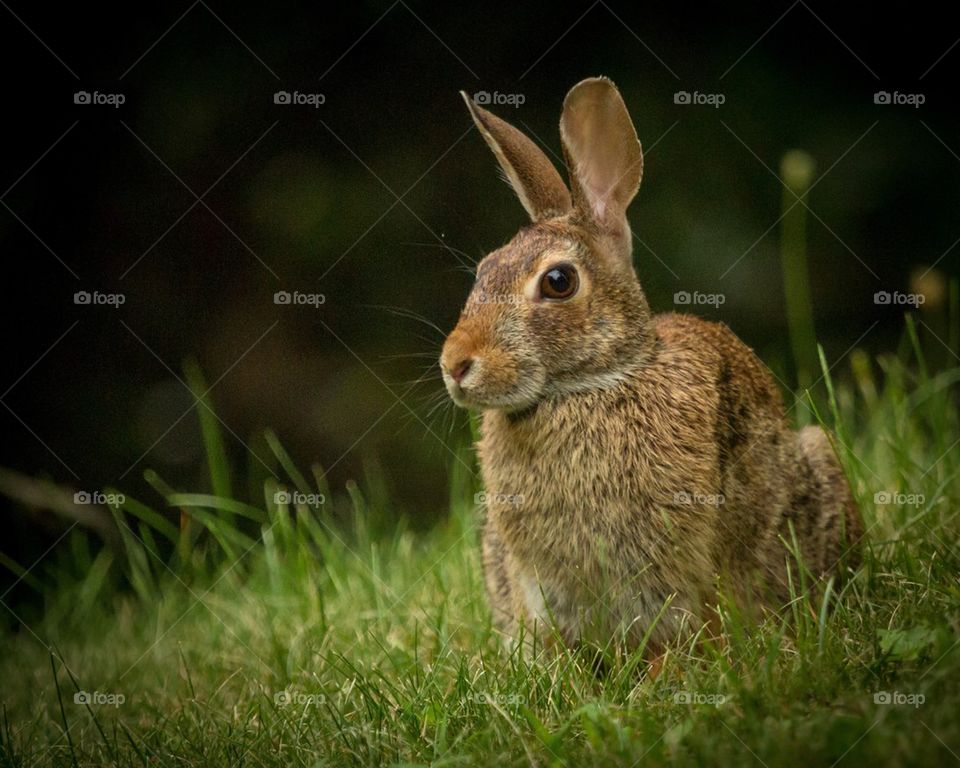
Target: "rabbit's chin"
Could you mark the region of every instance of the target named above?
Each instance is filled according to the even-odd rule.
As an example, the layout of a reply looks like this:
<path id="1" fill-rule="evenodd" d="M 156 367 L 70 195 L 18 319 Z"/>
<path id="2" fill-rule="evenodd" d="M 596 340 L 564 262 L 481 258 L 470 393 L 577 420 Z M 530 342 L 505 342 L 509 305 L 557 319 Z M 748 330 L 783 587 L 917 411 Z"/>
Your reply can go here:
<path id="1" fill-rule="evenodd" d="M 442 377 L 449 396 L 457 406 L 474 411 L 500 410 L 508 413 L 528 409 L 541 401 L 545 394 L 547 382 L 546 372 L 538 365 L 521 365 L 516 373 L 508 377 L 493 377 L 485 369 L 485 364 L 482 359 L 476 361 L 462 382 L 455 381 L 445 370 Z"/>
<path id="2" fill-rule="evenodd" d="M 636 366 L 630 366 L 621 370 L 613 370 L 578 376 L 569 380 L 563 379 L 545 380 L 539 383 L 535 376 L 529 376 L 518 385 L 506 392 L 493 394 L 488 392 L 477 392 L 475 387 L 462 387 L 446 374 L 443 378 L 449 395 L 457 406 L 474 411 L 498 410 L 508 413 L 524 412 L 532 408 L 545 399 L 569 396 L 600 389 L 613 389 L 635 374 Z"/>
<path id="3" fill-rule="evenodd" d="M 458 407 L 473 411 L 500 410 L 509 413 L 526 410 L 537 404 L 543 398 L 543 392 L 533 386 L 517 388 L 509 392 L 497 394 L 483 393 L 474 393 L 462 388 L 451 380 L 445 381 L 449 396 Z"/>
<path id="4" fill-rule="evenodd" d="M 451 398 L 458 407 L 473 411 L 499 410 L 508 413 L 527 410 L 538 403 L 541 399 L 541 395 L 509 396 L 490 397 L 482 399 L 471 397 L 463 393 L 450 393 Z"/>

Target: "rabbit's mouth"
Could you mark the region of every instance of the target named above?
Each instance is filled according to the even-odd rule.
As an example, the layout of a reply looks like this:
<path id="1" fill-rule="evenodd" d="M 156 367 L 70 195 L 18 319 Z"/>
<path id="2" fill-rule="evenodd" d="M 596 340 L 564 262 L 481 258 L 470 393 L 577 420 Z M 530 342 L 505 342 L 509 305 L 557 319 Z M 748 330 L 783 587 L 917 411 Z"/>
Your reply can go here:
<path id="1" fill-rule="evenodd" d="M 454 382 L 446 384 L 448 392 L 455 405 L 472 411 L 501 410 L 509 413 L 528 410 L 538 404 L 541 398 L 541 393 L 537 393 L 521 391 L 495 395 L 488 393 L 476 394 Z"/>
<path id="2" fill-rule="evenodd" d="M 511 412 L 526 410 L 538 403 L 543 396 L 544 384 L 543 375 L 535 369 L 530 370 L 518 369 L 515 374 L 505 380 L 488 372 L 482 358 L 475 358 L 466 371 L 442 369 L 443 379 L 449 395 L 457 406 L 471 410 L 500 410 Z"/>

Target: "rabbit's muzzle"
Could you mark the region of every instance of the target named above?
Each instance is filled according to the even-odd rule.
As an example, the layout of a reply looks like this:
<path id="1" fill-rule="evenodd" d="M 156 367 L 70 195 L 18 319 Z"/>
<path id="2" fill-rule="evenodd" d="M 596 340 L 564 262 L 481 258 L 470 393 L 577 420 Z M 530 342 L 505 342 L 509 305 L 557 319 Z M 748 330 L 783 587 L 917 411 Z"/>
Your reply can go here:
<path id="1" fill-rule="evenodd" d="M 467 391 L 470 385 L 476 383 L 477 375 L 483 365 L 476 365 L 476 351 L 475 346 L 469 336 L 457 327 L 447 339 L 444 345 L 440 360 L 440 364 L 444 382 L 450 396 L 459 405 L 463 405 L 468 398 Z"/>
<path id="2" fill-rule="evenodd" d="M 532 354 L 510 349 L 492 339 L 492 329 L 480 326 L 474 318 L 463 319 L 447 338 L 441 354 L 440 365 L 444 383 L 451 398 L 458 406 L 480 410 L 494 408 L 513 410 L 526 407 L 540 399 L 544 377 Z"/>

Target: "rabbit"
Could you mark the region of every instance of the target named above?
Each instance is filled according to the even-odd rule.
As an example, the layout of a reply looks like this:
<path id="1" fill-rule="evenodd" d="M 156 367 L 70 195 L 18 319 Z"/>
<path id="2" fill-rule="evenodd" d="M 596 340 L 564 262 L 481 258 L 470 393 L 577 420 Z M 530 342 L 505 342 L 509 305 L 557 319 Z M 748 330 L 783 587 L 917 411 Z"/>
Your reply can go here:
<path id="1" fill-rule="evenodd" d="M 682 314 L 652 314 L 632 264 L 632 235 L 625 212 L 639 189 L 643 168 L 642 148 L 622 97 L 610 79 L 598 77 L 575 84 L 563 102 L 560 130 L 570 186 L 566 186 L 551 161 L 526 135 L 461 93 L 476 125 L 532 222 L 478 264 L 475 284 L 439 357 L 443 381 L 455 405 L 482 412 L 477 452 L 486 496 L 481 541 L 484 578 L 495 626 L 512 642 L 540 631 L 547 641 L 574 647 L 587 642 L 645 650 L 656 659 L 683 634 L 711 622 L 721 587 L 743 606 L 783 604 L 801 585 L 797 556 L 816 579 L 858 565 L 856 545 L 864 534 L 859 512 L 828 435 L 818 426 L 792 431 L 774 378 L 757 355 L 725 325 Z"/>

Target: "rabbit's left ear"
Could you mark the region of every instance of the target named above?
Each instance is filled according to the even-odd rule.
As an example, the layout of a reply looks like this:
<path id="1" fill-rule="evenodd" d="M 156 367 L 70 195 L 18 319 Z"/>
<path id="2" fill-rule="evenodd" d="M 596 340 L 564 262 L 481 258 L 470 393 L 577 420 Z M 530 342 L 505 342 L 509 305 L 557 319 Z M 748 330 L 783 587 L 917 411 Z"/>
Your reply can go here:
<path id="1" fill-rule="evenodd" d="M 505 175 L 533 222 L 567 213 L 573 208 L 570 193 L 556 168 L 535 143 L 519 130 L 490 112 L 478 106 L 465 91 L 460 92 L 478 129 L 495 156 Z"/>
<path id="2" fill-rule="evenodd" d="M 565 98 L 560 126 L 562 142 L 568 164 L 574 207 L 614 236 L 630 235 L 625 212 L 638 190 L 642 176 L 643 162 L 641 146 L 631 119 L 621 96 L 611 81 L 605 78 L 590 78 L 575 85 Z"/>

